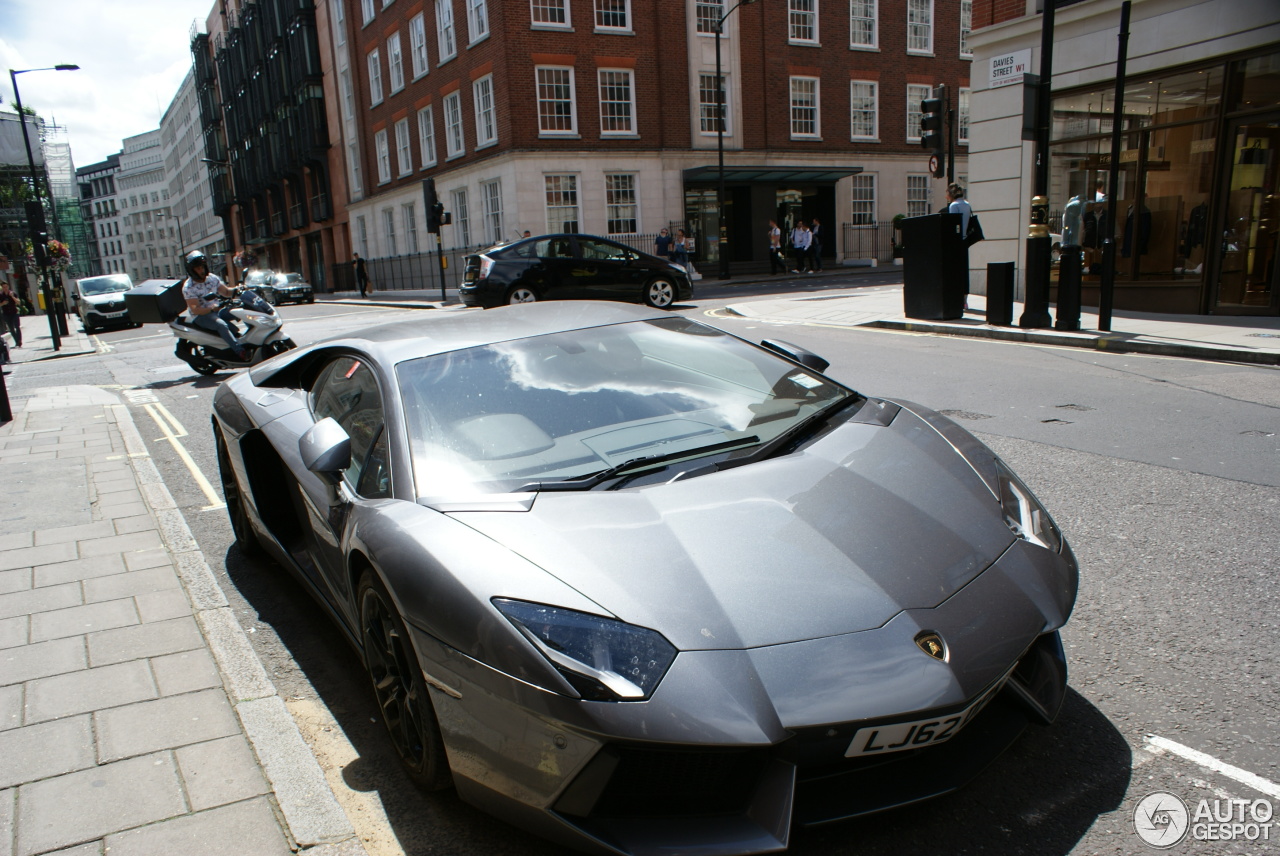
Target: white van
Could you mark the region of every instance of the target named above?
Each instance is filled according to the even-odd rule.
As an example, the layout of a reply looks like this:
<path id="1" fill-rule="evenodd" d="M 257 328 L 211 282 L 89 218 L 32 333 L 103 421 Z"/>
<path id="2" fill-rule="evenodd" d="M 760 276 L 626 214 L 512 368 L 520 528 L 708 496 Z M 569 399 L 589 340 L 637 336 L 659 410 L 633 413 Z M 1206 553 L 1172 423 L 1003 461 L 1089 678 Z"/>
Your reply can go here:
<path id="1" fill-rule="evenodd" d="M 71 296 L 86 332 L 91 333 L 103 328 L 113 326 L 124 327 L 141 325 L 131 320 L 125 302 L 124 294 L 134 286 L 128 274 L 111 274 L 76 280 Z"/>

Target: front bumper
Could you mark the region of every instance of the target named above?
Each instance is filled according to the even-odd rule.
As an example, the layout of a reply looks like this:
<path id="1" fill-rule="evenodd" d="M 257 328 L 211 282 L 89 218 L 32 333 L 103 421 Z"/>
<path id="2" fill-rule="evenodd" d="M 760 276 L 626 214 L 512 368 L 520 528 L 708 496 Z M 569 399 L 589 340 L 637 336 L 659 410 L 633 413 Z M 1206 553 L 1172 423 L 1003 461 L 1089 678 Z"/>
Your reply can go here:
<path id="1" fill-rule="evenodd" d="M 119 301 L 104 302 L 86 305 L 81 307 L 80 312 L 82 320 L 86 326 L 103 327 L 117 325 L 127 325 L 132 323 L 122 295 Z"/>
<path id="2" fill-rule="evenodd" d="M 1066 693 L 1066 666 L 1058 633 L 1075 599 L 1075 563 L 1068 547 L 1061 558 L 1019 540 L 995 564 L 938 608 L 903 611 L 880 628 L 837 637 L 756 649 L 681 652 L 653 696 L 646 702 L 581 702 L 512 679 L 414 629 L 414 642 L 427 674 L 455 781 L 462 798 L 548 838 L 591 852 L 615 854 L 734 854 L 785 850 L 792 823 L 819 824 L 892 808 L 952 791 L 964 785 L 1014 741 L 1029 721 L 1052 722 Z M 953 714 L 994 690 L 993 700 L 948 742 L 884 755 L 849 758 L 845 755 L 858 728 Z M 912 640 L 925 628 L 940 633 L 949 645 L 949 663 L 925 655 Z"/>

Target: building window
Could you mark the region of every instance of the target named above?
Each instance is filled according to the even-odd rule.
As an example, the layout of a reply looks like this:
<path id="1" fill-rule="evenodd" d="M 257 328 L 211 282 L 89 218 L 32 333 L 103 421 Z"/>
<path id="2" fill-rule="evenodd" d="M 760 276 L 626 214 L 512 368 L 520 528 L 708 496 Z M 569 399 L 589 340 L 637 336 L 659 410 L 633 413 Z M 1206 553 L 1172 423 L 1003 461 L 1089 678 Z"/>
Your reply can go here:
<path id="1" fill-rule="evenodd" d="M 487 75 L 473 82 L 473 97 L 476 125 L 476 147 L 480 148 L 497 142 L 496 122 L 492 89 L 492 75 Z"/>
<path id="2" fill-rule="evenodd" d="M 878 0 L 850 0 L 850 46 L 854 48 L 876 48 L 878 44 Z"/>
<path id="3" fill-rule="evenodd" d="M 788 37 L 791 42 L 818 43 L 817 13 L 817 0 L 788 0 Z"/>
<path id="4" fill-rule="evenodd" d="M 919 142 L 921 138 L 922 101 L 931 97 L 932 89 L 927 85 L 907 85 L 907 110 L 906 139 L 911 142 Z"/>
<path id="5" fill-rule="evenodd" d="M 632 75 L 631 70 L 618 70 L 602 70 L 598 71 L 601 124 L 601 134 L 605 135 L 634 133 L 634 113 Z"/>
<path id="6" fill-rule="evenodd" d="M 456 45 L 452 6 L 452 0 L 436 0 L 436 21 L 440 62 L 443 63 L 453 58 L 456 54 Z"/>
<path id="7" fill-rule="evenodd" d="M 416 211 L 414 202 L 402 205 L 403 219 L 405 230 L 407 248 L 407 253 L 415 255 L 419 253 L 420 249 L 416 221 Z"/>
<path id="8" fill-rule="evenodd" d="M 503 239 L 503 218 L 501 188 L 500 179 L 488 182 L 481 183 L 480 187 L 482 198 L 485 238 L 488 243 L 497 243 Z"/>
<path id="9" fill-rule="evenodd" d="M 718 32 L 720 22 L 724 13 L 724 0 L 697 0 L 695 8 L 696 24 L 696 32 L 706 34 L 714 34 Z"/>
<path id="10" fill-rule="evenodd" d="M 856 81 L 851 81 L 850 99 L 851 103 L 851 138 L 857 140 L 874 140 L 878 138 L 878 101 L 877 84 L 872 81 Z"/>
<path id="11" fill-rule="evenodd" d="M 531 22 L 535 26 L 569 27 L 568 0 L 531 0 Z"/>
<path id="12" fill-rule="evenodd" d="M 716 95 L 717 79 L 715 74 L 702 73 L 699 77 L 699 93 L 700 131 L 704 134 L 716 134 L 718 130 L 718 108 Z M 724 132 L 728 136 L 731 126 L 728 98 L 728 87 L 724 86 L 721 92 L 721 96 L 724 102 L 725 115 Z"/>
<path id="13" fill-rule="evenodd" d="M 383 99 L 382 81 L 379 52 L 376 48 L 367 55 L 368 66 L 371 106 L 375 106 L 381 103 Z"/>
<path id="14" fill-rule="evenodd" d="M 465 150 L 463 132 L 460 99 L 460 93 L 455 91 L 445 96 L 443 100 L 446 126 L 446 151 L 448 159 L 462 155 Z"/>
<path id="15" fill-rule="evenodd" d="M 387 131 L 383 129 L 375 133 L 375 146 L 379 183 L 388 183 L 391 179 L 390 160 Z"/>
<path id="16" fill-rule="evenodd" d="M 394 210 L 390 207 L 382 209 L 385 244 L 387 251 L 386 255 L 391 256 L 398 255 L 394 217 Z"/>
<path id="17" fill-rule="evenodd" d="M 336 43 L 339 47 L 346 43 L 344 5 L 346 0 L 331 0 L 331 14 L 334 24 Z"/>
<path id="18" fill-rule="evenodd" d="M 487 4 L 486 0 L 467 0 L 468 30 L 469 43 L 474 43 L 488 35 L 488 27 Z"/>
<path id="19" fill-rule="evenodd" d="M 362 24 L 367 25 L 373 20 L 375 13 L 375 9 L 373 0 L 361 0 L 362 16 Z"/>
<path id="20" fill-rule="evenodd" d="M 397 30 L 387 40 L 390 90 L 392 94 L 398 92 L 404 88 L 405 82 L 400 34 Z"/>
<path id="21" fill-rule="evenodd" d="M 354 118 L 354 96 L 350 73 L 350 68 L 343 69 L 340 75 L 343 109 L 343 119 L 350 120 Z"/>
<path id="22" fill-rule="evenodd" d="M 630 30 L 629 15 L 629 0 L 595 0 L 595 25 L 597 29 L 617 29 Z"/>
<path id="23" fill-rule="evenodd" d="M 396 121 L 395 128 L 398 176 L 404 176 L 409 174 L 413 171 L 411 151 L 409 121 L 407 118 Z"/>
<path id="24" fill-rule="evenodd" d="M 972 28 L 973 0 L 961 0 L 960 9 L 959 50 L 960 57 L 972 58 L 973 54 L 972 46 L 968 43 Z"/>
<path id="25" fill-rule="evenodd" d="M 931 209 L 930 200 L 931 178 L 930 174 L 908 174 L 907 179 L 907 185 L 906 216 L 913 217 L 928 215 Z"/>
<path id="26" fill-rule="evenodd" d="M 820 132 L 820 119 L 818 109 L 818 99 L 819 79 L 810 77 L 791 77 L 790 82 L 790 116 L 791 138 L 799 137 L 810 138 L 818 137 Z"/>
<path id="27" fill-rule="evenodd" d="M 433 106 L 429 105 L 418 112 L 418 128 L 420 148 L 420 153 L 422 161 L 421 165 L 423 169 L 435 165 L 437 160 L 434 136 Z"/>
<path id="28" fill-rule="evenodd" d="M 363 193 L 362 182 L 362 173 L 360 162 L 359 152 L 357 143 L 353 142 L 348 144 L 347 157 L 351 181 L 351 188 L 353 193 L 359 195 Z"/>
<path id="29" fill-rule="evenodd" d="M 419 13 L 410 20 L 410 36 L 412 69 L 414 80 L 428 73 L 429 67 L 429 61 L 426 40 L 424 13 Z"/>
<path id="30" fill-rule="evenodd" d="M 852 196 L 851 223 L 856 226 L 874 225 L 876 221 L 876 174 L 860 173 L 852 176 Z"/>
<path id="31" fill-rule="evenodd" d="M 969 139 L 970 125 L 970 100 L 971 88 L 959 88 L 958 101 L 956 114 L 957 124 L 957 142 L 968 144 Z"/>
<path id="32" fill-rule="evenodd" d="M 363 215 L 357 216 L 357 229 L 358 251 L 362 257 L 369 258 L 368 245 L 368 235 L 366 219 Z"/>
<path id="33" fill-rule="evenodd" d="M 547 217 L 547 232 L 552 234 L 557 233 L 575 233 L 579 231 L 578 206 L 576 175 L 545 175 L 545 186 Z"/>
<path id="34" fill-rule="evenodd" d="M 635 234 L 638 230 L 638 212 L 635 174 L 606 174 L 606 210 L 608 234 Z"/>
<path id="35" fill-rule="evenodd" d="M 907 9 L 907 53 L 933 54 L 933 0 L 908 0 Z"/>
<path id="36" fill-rule="evenodd" d="M 562 67 L 537 67 L 536 72 L 539 119 L 539 130 L 542 135 L 559 135 L 576 134 L 576 119 L 573 69 Z"/>
<path id="37" fill-rule="evenodd" d="M 471 245 L 467 192 L 465 188 L 453 191 L 453 224 L 455 228 L 455 235 L 459 246 L 465 247 Z"/>

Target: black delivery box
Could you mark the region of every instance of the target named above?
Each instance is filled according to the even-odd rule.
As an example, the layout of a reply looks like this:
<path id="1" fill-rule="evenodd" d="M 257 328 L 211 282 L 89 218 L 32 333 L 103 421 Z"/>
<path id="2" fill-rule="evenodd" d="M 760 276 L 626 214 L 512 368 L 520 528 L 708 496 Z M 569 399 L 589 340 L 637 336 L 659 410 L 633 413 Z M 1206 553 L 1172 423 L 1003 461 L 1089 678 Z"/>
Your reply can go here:
<path id="1" fill-rule="evenodd" d="M 174 319 L 186 309 L 186 303 L 182 293 L 182 285 L 185 280 L 151 279 L 141 283 L 125 293 L 125 302 L 131 321 L 143 323 L 166 323 Z"/>

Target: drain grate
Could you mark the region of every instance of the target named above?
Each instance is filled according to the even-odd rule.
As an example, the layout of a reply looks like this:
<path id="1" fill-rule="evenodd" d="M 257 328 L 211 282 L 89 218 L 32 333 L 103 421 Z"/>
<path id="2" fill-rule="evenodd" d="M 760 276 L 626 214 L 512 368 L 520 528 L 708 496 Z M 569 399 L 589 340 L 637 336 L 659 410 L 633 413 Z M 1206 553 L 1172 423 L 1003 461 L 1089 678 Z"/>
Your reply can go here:
<path id="1" fill-rule="evenodd" d="M 970 420 L 981 420 L 994 418 L 990 415 L 960 410 L 941 410 L 940 413 L 950 418 Z"/>

